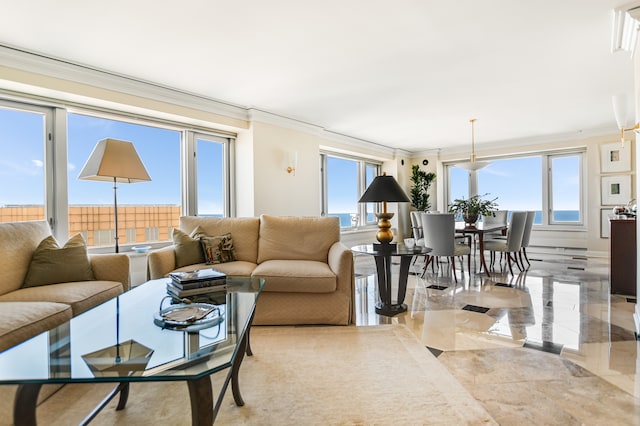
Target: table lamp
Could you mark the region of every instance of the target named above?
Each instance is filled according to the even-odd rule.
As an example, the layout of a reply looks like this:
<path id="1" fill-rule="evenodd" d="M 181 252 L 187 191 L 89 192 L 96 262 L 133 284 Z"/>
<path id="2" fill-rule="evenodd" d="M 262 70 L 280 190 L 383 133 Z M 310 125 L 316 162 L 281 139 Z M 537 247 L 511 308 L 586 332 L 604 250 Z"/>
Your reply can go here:
<path id="1" fill-rule="evenodd" d="M 378 219 L 378 231 L 375 237 L 379 243 L 375 244 L 376 248 L 392 247 L 393 234 L 391 230 L 391 224 L 390 220 L 395 214 L 387 212 L 387 202 L 410 202 L 409 198 L 393 176 L 388 176 L 384 172 L 383 175 L 377 176 L 363 194 L 359 200 L 360 203 L 373 202 L 382 202 L 383 206 L 382 211 L 375 214 Z"/>

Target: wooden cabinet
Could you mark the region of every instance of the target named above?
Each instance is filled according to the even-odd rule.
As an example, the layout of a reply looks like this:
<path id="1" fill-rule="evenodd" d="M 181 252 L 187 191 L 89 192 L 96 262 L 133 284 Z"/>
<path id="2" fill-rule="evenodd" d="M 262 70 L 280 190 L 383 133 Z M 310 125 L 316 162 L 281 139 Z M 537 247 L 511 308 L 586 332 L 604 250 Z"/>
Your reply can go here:
<path id="1" fill-rule="evenodd" d="M 611 293 L 636 296 L 636 219 L 610 219 L 610 281 Z"/>

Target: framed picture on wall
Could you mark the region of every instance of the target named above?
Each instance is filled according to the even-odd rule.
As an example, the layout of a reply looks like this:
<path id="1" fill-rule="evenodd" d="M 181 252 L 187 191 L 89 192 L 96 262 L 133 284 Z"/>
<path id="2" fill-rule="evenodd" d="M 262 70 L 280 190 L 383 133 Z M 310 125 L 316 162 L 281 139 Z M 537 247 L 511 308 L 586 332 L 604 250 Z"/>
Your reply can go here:
<path id="1" fill-rule="evenodd" d="M 609 215 L 613 213 L 611 209 L 601 209 L 601 233 L 600 237 L 603 238 L 609 238 L 610 236 L 610 232 Z"/>
<path id="2" fill-rule="evenodd" d="M 610 143 L 601 145 L 601 172 L 604 173 L 627 172 L 631 171 L 631 162 L 630 143 L 625 143 L 624 146 L 619 142 L 615 143 Z"/>
<path id="3" fill-rule="evenodd" d="M 626 205 L 631 199 L 631 175 L 613 175 L 611 176 L 601 176 L 601 191 L 602 205 Z"/>

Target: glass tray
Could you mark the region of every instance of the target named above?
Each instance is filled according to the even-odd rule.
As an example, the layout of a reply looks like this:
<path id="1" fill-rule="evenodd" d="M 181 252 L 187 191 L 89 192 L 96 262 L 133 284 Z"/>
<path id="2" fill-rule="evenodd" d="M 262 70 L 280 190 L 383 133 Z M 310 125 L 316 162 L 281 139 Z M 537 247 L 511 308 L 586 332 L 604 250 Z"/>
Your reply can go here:
<path id="1" fill-rule="evenodd" d="M 190 332 L 194 332 L 220 324 L 224 319 L 223 313 L 220 307 L 212 304 L 200 303 L 193 303 L 189 304 L 176 304 L 160 310 L 154 314 L 154 323 L 163 328 Z"/>

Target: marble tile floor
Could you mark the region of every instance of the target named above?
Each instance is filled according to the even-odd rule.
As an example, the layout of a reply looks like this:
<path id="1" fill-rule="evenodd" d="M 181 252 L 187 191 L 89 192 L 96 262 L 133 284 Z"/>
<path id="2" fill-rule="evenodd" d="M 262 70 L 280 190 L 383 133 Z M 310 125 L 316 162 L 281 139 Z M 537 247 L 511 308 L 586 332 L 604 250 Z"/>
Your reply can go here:
<path id="1" fill-rule="evenodd" d="M 503 273 L 496 265 L 491 278 L 473 273 L 457 271 L 458 283 L 454 281 L 447 263 L 440 262 L 441 270 L 435 274 L 429 269 L 423 278 L 421 258 L 411 267 L 406 300 L 408 311 L 393 317 L 379 316 L 374 309 L 378 297 L 373 258 L 365 255 L 355 256 L 357 326 L 393 323 L 405 323 L 422 342 L 490 413 L 498 423 L 505 425 L 536 424 L 588 425 L 593 424 L 621 425 L 640 424 L 640 342 L 635 340 L 633 314 L 636 301 L 634 297 L 609 294 L 607 259 L 531 253 L 531 268 L 515 276 Z"/>

